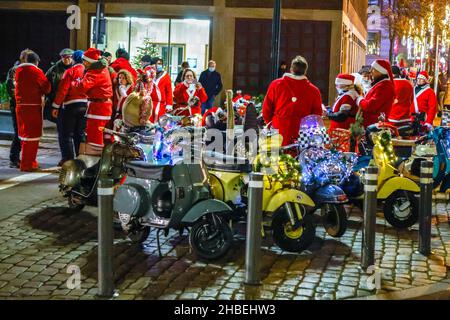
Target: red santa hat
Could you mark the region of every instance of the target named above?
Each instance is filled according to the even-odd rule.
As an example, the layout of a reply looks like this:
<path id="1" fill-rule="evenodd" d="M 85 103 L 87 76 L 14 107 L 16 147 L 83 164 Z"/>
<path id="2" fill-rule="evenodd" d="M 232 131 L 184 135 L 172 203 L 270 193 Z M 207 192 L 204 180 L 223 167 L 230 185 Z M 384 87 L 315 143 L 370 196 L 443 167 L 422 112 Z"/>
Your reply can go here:
<path id="1" fill-rule="evenodd" d="M 353 75 L 347 74 L 340 74 L 336 77 L 335 84 L 338 85 L 353 85 L 355 80 L 355 78 Z"/>
<path id="2" fill-rule="evenodd" d="M 427 82 L 429 82 L 429 76 L 427 72 L 428 71 L 421 71 L 417 77 L 417 79 L 422 79 L 426 81 Z"/>
<path id="3" fill-rule="evenodd" d="M 94 63 L 98 61 L 101 56 L 101 51 L 94 48 L 89 48 L 89 49 L 85 51 L 82 57 L 83 59 L 91 63 Z"/>
<path id="4" fill-rule="evenodd" d="M 393 75 L 389 61 L 380 59 L 377 59 L 379 60 L 375 60 L 372 64 L 371 67 L 381 73 L 381 74 L 388 75 L 391 81 L 393 81 L 394 78 Z"/>

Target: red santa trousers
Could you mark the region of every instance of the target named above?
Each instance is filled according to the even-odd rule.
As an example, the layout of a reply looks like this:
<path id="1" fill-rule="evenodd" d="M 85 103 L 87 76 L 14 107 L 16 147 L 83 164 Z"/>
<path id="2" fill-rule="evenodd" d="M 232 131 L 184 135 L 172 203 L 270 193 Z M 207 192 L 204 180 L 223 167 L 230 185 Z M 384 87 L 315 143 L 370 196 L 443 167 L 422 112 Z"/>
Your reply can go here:
<path id="1" fill-rule="evenodd" d="M 22 147 L 22 155 L 20 165 L 20 171 L 29 171 L 38 168 L 38 164 L 36 159 L 39 145 L 39 141 L 42 136 L 43 126 L 42 106 L 35 104 L 18 104 L 16 108 L 16 112 L 18 128 L 18 132 Z"/>
<path id="2" fill-rule="evenodd" d="M 94 147 L 101 148 L 104 146 L 104 142 L 103 133 L 100 129 L 102 127 L 106 127 L 107 123 L 110 121 L 112 113 L 112 101 L 106 101 L 104 102 L 89 102 L 87 116 L 86 128 L 85 131 L 87 136 L 86 139 L 86 143 L 87 143 Z"/>

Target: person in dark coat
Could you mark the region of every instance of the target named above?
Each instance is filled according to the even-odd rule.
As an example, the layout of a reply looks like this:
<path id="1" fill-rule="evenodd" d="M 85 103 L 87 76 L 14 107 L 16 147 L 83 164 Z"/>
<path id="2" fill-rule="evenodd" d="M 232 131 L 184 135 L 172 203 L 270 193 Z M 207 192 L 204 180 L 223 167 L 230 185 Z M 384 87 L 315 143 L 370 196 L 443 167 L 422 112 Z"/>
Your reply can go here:
<path id="1" fill-rule="evenodd" d="M 53 110 L 52 105 L 56 96 L 59 84 L 64 73 L 68 69 L 72 67 L 73 63 L 73 56 L 74 50 L 67 48 L 61 51 L 59 55 L 60 55 L 61 59 L 51 66 L 48 70 L 45 75 L 50 83 L 51 85 L 51 91 L 46 97 L 45 107 L 44 112 L 44 119 L 57 123 L 57 118 L 53 117 L 52 112 Z"/>
<path id="2" fill-rule="evenodd" d="M 208 62 L 208 69 L 202 72 L 200 76 L 199 81 L 204 88 L 208 96 L 208 100 L 202 104 L 202 114 L 213 106 L 214 101 L 216 96 L 220 93 L 223 87 L 221 76 L 216 70 L 216 62 L 212 60 Z"/>
<path id="3" fill-rule="evenodd" d="M 10 159 L 10 168 L 20 168 L 20 162 L 21 142 L 18 135 L 18 131 L 16 113 L 15 87 L 15 83 L 14 79 L 16 70 L 19 65 L 26 62 L 26 58 L 28 54 L 32 50 L 26 49 L 21 52 L 18 60 L 14 65 L 8 72 L 6 82 L 7 92 L 10 98 L 10 108 L 12 119 L 14 131 L 14 136 L 11 144 L 9 157 Z"/>
<path id="4" fill-rule="evenodd" d="M 183 81 L 182 78 L 183 74 L 185 70 L 190 68 L 189 62 L 185 61 L 181 64 L 181 71 L 179 72 L 175 81 L 175 87 L 180 83 Z"/>

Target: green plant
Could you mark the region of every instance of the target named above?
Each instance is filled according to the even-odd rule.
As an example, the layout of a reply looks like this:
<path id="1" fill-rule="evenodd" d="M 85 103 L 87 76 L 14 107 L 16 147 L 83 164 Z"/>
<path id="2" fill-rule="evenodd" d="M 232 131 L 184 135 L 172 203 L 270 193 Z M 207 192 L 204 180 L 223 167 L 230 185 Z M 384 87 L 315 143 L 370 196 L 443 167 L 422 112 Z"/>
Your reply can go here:
<path id="1" fill-rule="evenodd" d="M 144 38 L 143 45 L 144 46 L 138 47 L 137 48 L 137 54 L 134 56 L 133 61 L 133 66 L 137 69 L 141 68 L 141 66 L 140 62 L 143 56 L 148 55 L 152 57 L 157 57 L 160 55 L 160 51 L 157 45 L 149 38 Z"/>
<path id="2" fill-rule="evenodd" d="M 9 101 L 10 98 L 8 93 L 7 90 L 6 81 L 2 83 L 0 83 L 0 103 L 4 103 Z"/>

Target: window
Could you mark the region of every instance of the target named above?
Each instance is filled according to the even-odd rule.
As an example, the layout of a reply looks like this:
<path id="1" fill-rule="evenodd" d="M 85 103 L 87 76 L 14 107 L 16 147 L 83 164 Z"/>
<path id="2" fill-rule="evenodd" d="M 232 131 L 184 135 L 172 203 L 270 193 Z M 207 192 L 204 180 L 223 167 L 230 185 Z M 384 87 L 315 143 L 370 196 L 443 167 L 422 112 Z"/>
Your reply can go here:
<path id="1" fill-rule="evenodd" d="M 381 33 L 379 32 L 368 32 L 367 45 L 367 54 L 370 55 L 379 55 L 380 53 L 381 39 Z"/>
<path id="2" fill-rule="evenodd" d="M 114 54 L 119 47 L 125 48 L 130 54 L 130 62 L 138 52 L 138 47 L 142 46 L 144 39 L 148 39 L 155 45 L 159 55 L 164 61 L 165 68 L 169 72 L 173 82 L 181 69 L 181 65 L 183 61 L 188 61 L 192 62 L 191 68 L 198 74 L 207 68 L 209 57 L 209 46 L 210 20 L 190 19 L 161 19 L 129 17 L 106 17 L 106 35 L 104 43 L 97 46 L 101 50 L 106 50 Z M 91 42 L 93 47 L 93 36 L 94 16 L 92 19 Z"/>

